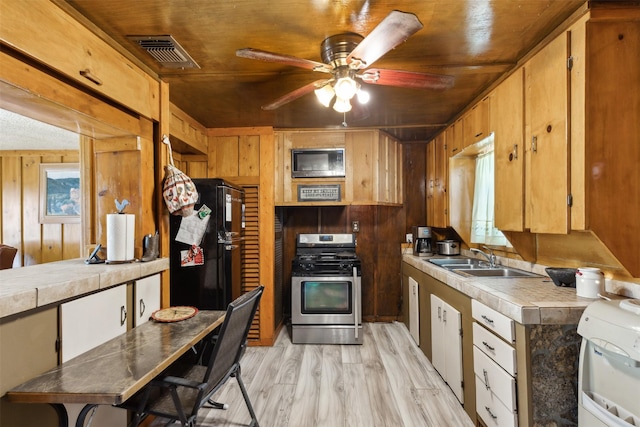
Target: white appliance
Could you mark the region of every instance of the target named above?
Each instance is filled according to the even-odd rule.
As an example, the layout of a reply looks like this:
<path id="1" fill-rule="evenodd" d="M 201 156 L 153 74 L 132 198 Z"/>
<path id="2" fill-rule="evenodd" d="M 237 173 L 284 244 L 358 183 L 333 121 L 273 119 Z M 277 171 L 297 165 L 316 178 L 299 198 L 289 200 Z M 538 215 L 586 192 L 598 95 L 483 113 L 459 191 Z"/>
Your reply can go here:
<path id="1" fill-rule="evenodd" d="M 582 316 L 578 328 L 578 333 L 583 337 L 579 365 L 579 385 L 578 389 L 579 423 L 580 427 L 603 426 L 640 426 L 640 300 L 632 300 L 596 301 L 588 306 Z"/>

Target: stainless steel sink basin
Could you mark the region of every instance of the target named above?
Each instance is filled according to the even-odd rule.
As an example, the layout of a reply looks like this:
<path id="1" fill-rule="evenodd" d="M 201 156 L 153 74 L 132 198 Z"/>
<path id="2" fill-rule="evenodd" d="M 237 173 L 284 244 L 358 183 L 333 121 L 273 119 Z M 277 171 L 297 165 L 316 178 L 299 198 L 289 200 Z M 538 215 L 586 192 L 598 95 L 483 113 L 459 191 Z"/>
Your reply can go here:
<path id="1" fill-rule="evenodd" d="M 468 277 L 484 277 L 507 278 L 539 277 L 544 277 L 535 273 L 534 273 L 512 268 L 504 267 L 489 268 L 485 267 L 483 268 L 462 268 L 452 269 L 450 270 L 456 273 Z"/>
<path id="2" fill-rule="evenodd" d="M 473 258 L 433 258 L 428 261 L 439 266 L 450 268 L 449 267 L 453 265 L 460 266 L 476 265 L 481 261 Z"/>
<path id="3" fill-rule="evenodd" d="M 484 277 L 507 278 L 540 277 L 544 276 L 533 273 L 509 267 L 499 266 L 491 268 L 487 262 L 483 260 L 472 258 L 458 257 L 460 258 L 437 258 L 429 259 L 429 262 L 466 277 Z"/>

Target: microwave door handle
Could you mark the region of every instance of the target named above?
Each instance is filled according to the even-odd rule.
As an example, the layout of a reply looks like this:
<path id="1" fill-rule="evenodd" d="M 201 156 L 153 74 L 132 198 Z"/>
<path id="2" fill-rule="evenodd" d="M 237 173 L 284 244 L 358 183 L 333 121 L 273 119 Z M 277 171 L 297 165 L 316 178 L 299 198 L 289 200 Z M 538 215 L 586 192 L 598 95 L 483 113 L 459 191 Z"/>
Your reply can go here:
<path id="1" fill-rule="evenodd" d="M 353 281 L 352 292 L 353 294 L 352 299 L 354 318 L 354 328 L 355 334 L 354 334 L 356 341 L 358 338 L 359 330 L 358 332 L 359 303 L 356 299 L 359 293 L 357 287 L 358 289 L 357 271 L 357 267 L 353 267 Z"/>

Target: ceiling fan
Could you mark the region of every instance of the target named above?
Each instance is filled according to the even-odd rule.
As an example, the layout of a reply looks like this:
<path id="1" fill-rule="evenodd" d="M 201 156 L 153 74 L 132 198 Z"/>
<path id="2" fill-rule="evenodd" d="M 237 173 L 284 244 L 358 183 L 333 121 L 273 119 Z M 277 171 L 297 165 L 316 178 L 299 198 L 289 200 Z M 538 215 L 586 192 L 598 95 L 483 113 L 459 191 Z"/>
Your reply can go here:
<path id="1" fill-rule="evenodd" d="M 321 44 L 321 56 L 324 63 L 292 56 L 250 48 L 240 49 L 235 52 L 238 57 L 279 63 L 331 74 L 330 78 L 317 80 L 290 92 L 261 108 L 265 110 L 272 110 L 314 91 L 319 100 L 325 107 L 329 107 L 334 98 L 333 109 L 341 113 L 345 113 L 351 110 L 351 99 L 356 95 L 361 103 L 368 101 L 368 94 L 362 90 L 359 80 L 371 84 L 422 89 L 444 90 L 453 86 L 454 80 L 453 76 L 394 70 L 368 68 L 377 60 L 423 27 L 417 17 L 411 13 L 393 11 L 375 27 L 367 37 L 354 33 L 343 33 L 328 37 Z"/>

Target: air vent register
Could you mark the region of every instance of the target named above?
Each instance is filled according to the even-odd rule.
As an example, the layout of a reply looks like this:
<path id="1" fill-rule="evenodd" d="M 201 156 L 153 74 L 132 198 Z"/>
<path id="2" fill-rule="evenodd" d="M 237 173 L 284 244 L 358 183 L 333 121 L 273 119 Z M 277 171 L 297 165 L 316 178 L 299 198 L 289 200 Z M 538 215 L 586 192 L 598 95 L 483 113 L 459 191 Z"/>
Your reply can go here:
<path id="1" fill-rule="evenodd" d="M 186 52 L 172 36 L 168 35 L 163 35 L 159 36 L 128 36 L 127 38 L 138 44 L 141 48 L 145 50 L 159 63 L 164 67 L 169 68 L 200 68 L 193 58 Z"/>

